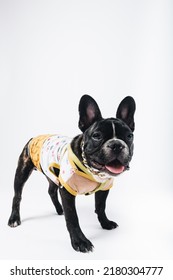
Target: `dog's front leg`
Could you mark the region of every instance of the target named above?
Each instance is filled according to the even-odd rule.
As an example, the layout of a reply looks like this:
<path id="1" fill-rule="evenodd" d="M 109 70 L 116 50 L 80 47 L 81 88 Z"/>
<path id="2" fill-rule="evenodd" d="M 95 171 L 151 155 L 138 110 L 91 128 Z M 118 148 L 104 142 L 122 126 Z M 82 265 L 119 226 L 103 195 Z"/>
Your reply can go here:
<path id="1" fill-rule="evenodd" d="M 60 192 L 62 201 L 63 208 L 65 216 L 67 228 L 69 232 L 71 240 L 72 246 L 76 251 L 84 252 L 88 252 L 93 250 L 93 246 L 91 242 L 87 239 L 80 228 L 77 214 L 75 204 L 75 196 L 71 195 L 65 188 L 60 188 Z"/>
<path id="2" fill-rule="evenodd" d="M 106 215 L 105 211 L 106 205 L 106 201 L 109 191 L 109 190 L 107 191 L 99 191 L 95 193 L 95 211 L 98 216 L 98 219 L 102 227 L 103 228 L 109 230 L 116 228 L 118 225 L 114 222 L 109 220 Z"/>

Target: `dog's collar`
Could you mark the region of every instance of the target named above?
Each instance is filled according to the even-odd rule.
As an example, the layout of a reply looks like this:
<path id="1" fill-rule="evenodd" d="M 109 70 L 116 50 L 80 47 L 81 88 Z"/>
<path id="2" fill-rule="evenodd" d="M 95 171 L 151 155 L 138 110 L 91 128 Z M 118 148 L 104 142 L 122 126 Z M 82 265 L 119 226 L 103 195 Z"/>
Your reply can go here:
<path id="1" fill-rule="evenodd" d="M 71 162 L 83 172 L 86 174 L 91 177 L 92 173 L 91 175 L 91 172 L 89 172 L 88 168 L 83 164 L 82 163 L 74 153 L 72 150 L 71 145 L 69 145 L 68 148 L 69 157 Z M 89 178 L 92 179 L 94 178 Z"/>
<path id="2" fill-rule="evenodd" d="M 82 154 L 82 158 L 83 162 L 82 163 L 74 153 L 71 148 L 71 145 L 68 146 L 68 151 L 70 159 L 80 170 L 89 176 L 90 180 L 94 181 L 103 182 L 110 179 L 111 178 L 108 174 L 101 172 L 98 170 L 89 166 L 86 159 L 84 151 L 84 141 L 82 141 L 81 144 Z"/>
<path id="3" fill-rule="evenodd" d="M 98 176 L 101 180 L 106 180 L 111 178 L 111 176 L 110 176 L 104 172 L 100 172 L 99 170 L 89 166 L 85 155 L 84 148 L 84 140 L 82 140 L 81 143 L 82 157 L 83 163 L 86 168 L 89 172 L 90 173 L 94 176 Z"/>

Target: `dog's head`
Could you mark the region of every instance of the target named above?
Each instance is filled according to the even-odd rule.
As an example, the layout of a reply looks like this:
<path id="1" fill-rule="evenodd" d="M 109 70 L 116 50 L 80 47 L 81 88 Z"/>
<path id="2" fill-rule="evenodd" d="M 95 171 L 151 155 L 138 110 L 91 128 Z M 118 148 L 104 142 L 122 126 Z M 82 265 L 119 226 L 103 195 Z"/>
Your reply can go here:
<path id="1" fill-rule="evenodd" d="M 79 105 L 79 127 L 83 133 L 82 148 L 82 154 L 83 162 L 89 169 L 104 175 L 108 177 L 112 177 L 116 176 L 120 174 L 129 168 L 129 163 L 131 160 L 133 153 L 133 132 L 135 127 L 134 120 L 134 115 L 136 107 L 134 99 L 132 97 L 128 96 L 122 100 L 117 110 L 116 118 L 109 118 L 103 119 L 99 107 L 94 99 L 88 95 L 84 95 L 81 99 Z"/>

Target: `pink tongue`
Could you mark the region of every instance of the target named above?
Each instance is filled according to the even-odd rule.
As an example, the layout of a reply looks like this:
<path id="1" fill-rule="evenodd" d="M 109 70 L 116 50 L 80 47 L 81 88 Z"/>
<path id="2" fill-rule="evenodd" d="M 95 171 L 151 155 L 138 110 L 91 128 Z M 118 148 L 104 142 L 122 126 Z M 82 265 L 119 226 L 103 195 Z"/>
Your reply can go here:
<path id="1" fill-rule="evenodd" d="M 106 169 L 110 171 L 111 173 L 118 174 L 122 173 L 124 170 L 124 166 L 115 167 L 111 166 L 107 166 L 106 164 Z"/>

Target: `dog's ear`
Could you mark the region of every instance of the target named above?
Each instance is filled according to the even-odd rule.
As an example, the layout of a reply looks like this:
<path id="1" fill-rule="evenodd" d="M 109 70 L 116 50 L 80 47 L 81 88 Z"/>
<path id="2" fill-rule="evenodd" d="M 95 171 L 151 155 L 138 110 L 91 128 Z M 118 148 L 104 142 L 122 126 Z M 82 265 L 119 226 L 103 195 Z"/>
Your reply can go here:
<path id="1" fill-rule="evenodd" d="M 99 107 L 96 102 L 91 96 L 87 95 L 83 95 L 80 100 L 79 105 L 79 123 L 78 125 L 81 131 L 83 132 L 93 124 L 94 122 L 99 120 L 103 118 L 102 117 Z"/>
<path id="2" fill-rule="evenodd" d="M 136 108 L 135 100 L 130 96 L 128 96 L 124 98 L 119 105 L 118 109 L 117 110 L 116 117 L 122 120 L 129 126 L 132 131 L 134 131 L 135 127 L 134 119 L 134 115 Z"/>

